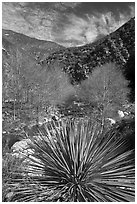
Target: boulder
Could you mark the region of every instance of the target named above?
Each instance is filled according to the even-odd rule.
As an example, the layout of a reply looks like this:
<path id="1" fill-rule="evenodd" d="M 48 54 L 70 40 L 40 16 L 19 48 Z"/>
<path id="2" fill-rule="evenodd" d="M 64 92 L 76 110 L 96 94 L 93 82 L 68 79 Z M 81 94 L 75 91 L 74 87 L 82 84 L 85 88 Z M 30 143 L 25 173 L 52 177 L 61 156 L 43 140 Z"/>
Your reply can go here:
<path id="1" fill-rule="evenodd" d="M 15 143 L 11 148 L 12 152 L 12 155 L 17 157 L 18 158 L 22 158 L 32 154 L 33 152 L 33 151 L 29 146 L 30 143 L 31 145 L 31 140 L 29 139 L 24 139 L 20 141 Z"/>

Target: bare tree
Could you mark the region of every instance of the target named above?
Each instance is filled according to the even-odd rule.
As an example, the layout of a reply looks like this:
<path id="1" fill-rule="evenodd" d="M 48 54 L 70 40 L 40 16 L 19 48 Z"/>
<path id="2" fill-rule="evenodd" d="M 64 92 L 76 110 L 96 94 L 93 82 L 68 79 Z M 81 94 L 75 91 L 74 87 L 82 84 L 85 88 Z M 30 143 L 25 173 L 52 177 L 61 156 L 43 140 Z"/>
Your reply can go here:
<path id="1" fill-rule="evenodd" d="M 128 102 L 128 100 L 127 96 L 130 90 L 129 90 L 128 86 L 128 82 L 123 75 L 120 69 L 117 68 L 114 63 L 111 63 L 95 68 L 89 78 L 85 80 L 78 86 L 77 90 L 77 94 L 79 98 L 83 100 L 88 101 L 91 103 L 97 104 L 97 108 L 99 111 L 101 118 L 101 123 L 103 127 L 104 125 L 105 117 L 107 116 L 111 117 L 109 116 L 115 111 L 122 107 L 122 106 Z"/>
<path id="2" fill-rule="evenodd" d="M 35 99 L 34 104 L 36 105 L 37 113 L 41 111 L 43 109 L 43 110 L 50 106 L 54 106 L 65 103 L 65 102 L 69 96 L 75 94 L 75 90 L 74 86 L 70 84 L 69 79 L 66 73 L 63 72 L 60 67 L 56 64 L 55 63 L 52 67 L 48 67 L 48 69 L 44 69 L 40 72 L 42 73 L 38 73 L 37 78 L 34 80 L 35 84 L 33 88 L 34 97 Z"/>

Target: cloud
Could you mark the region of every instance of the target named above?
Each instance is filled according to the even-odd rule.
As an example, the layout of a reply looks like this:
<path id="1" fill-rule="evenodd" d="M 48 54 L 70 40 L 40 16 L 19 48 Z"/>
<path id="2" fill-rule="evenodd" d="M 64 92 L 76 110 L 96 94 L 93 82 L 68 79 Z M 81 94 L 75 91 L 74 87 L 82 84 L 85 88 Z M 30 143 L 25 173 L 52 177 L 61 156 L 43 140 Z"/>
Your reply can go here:
<path id="1" fill-rule="evenodd" d="M 130 12 L 130 14 L 133 18 L 135 15 L 135 6 L 131 5 L 129 6 Z"/>
<path id="2" fill-rule="evenodd" d="M 68 21 L 64 26 L 63 30 L 60 33 L 56 39 L 57 41 L 61 43 L 61 39 L 63 39 L 64 42 L 66 40 L 71 42 L 72 41 L 74 42 L 73 46 L 75 46 L 75 42 L 76 40 L 76 46 L 79 41 L 79 45 L 82 45 L 86 43 L 91 43 L 95 41 L 100 36 L 104 36 L 109 34 L 117 29 L 130 19 L 130 18 L 134 16 L 134 11 L 133 7 L 130 7 L 130 12 L 127 16 L 127 13 L 119 13 L 119 17 L 117 19 L 116 16 L 111 12 L 102 13 L 90 14 L 86 14 L 85 18 L 82 18 L 72 14 L 68 16 Z M 72 43 L 69 44 L 72 46 Z"/>
<path id="3" fill-rule="evenodd" d="M 38 39 L 45 40 L 56 41 L 55 37 L 56 33 L 52 31 L 57 30 L 60 30 L 60 26 L 59 29 L 57 29 L 57 25 L 61 18 L 61 21 L 64 20 L 65 16 L 62 17 L 62 11 L 67 11 L 67 9 L 73 9 L 79 5 L 81 3 L 75 2 L 76 3 L 70 2 L 42 3 L 35 2 L 28 3 L 30 2 L 21 2 L 7 3 L 3 2 L 2 7 L 2 27 L 5 29 L 12 30 L 16 32 L 22 33 L 31 37 L 34 37 Z"/>
<path id="4" fill-rule="evenodd" d="M 100 36 L 104 36 L 114 31 L 126 22 L 133 16 L 135 15 L 134 6 L 130 5 L 125 11 L 121 10 L 118 11 L 117 15 L 113 12 L 109 10 L 109 9 L 97 12 L 97 10 L 93 11 L 89 8 L 89 12 L 85 12 L 84 9 L 82 10 L 82 2 L 53 2 L 49 3 L 37 2 L 19 2 L 9 3 L 2 2 L 2 24 L 4 29 L 8 29 L 17 32 L 22 33 L 31 37 L 34 37 L 38 39 L 54 41 L 67 47 L 72 46 L 79 46 L 87 43 L 91 43 L 98 39 Z M 81 12 L 78 14 L 78 9 L 79 7 Z"/>
<path id="5" fill-rule="evenodd" d="M 2 8 L 2 27 L 5 29 L 12 30 L 16 32 L 22 33 L 31 37 L 34 37 L 39 39 L 48 40 L 54 40 L 54 38 L 52 36 L 52 31 L 53 21 L 56 21 L 57 15 L 58 15 L 56 11 L 53 11 L 52 13 L 49 11 L 45 12 L 39 9 L 32 9 L 28 7 L 26 7 L 26 4 L 14 3 L 3 3 Z"/>
<path id="6" fill-rule="evenodd" d="M 73 9 L 79 5 L 80 4 L 82 3 L 80 2 L 56 2 L 58 3 L 53 3 L 53 8 L 56 8 L 62 11 L 64 11 L 68 9 Z"/>

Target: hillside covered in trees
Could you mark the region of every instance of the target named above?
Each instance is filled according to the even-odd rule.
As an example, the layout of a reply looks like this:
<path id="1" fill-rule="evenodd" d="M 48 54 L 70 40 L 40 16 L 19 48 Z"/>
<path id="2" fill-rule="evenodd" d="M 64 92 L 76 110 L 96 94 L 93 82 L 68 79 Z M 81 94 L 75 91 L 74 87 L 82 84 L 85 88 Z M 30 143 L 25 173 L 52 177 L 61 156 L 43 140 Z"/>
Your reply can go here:
<path id="1" fill-rule="evenodd" d="M 57 96 L 58 94 L 64 95 L 64 100 L 63 104 L 66 103 L 66 109 L 73 113 L 72 105 L 79 111 L 77 112 L 81 112 L 77 103 L 79 100 L 76 96 L 74 88 L 78 85 L 90 75 L 92 75 L 93 70 L 107 63 L 111 62 L 116 64 L 122 72 L 124 76 L 128 81 L 129 92 L 128 94 L 130 102 L 134 102 L 135 78 L 134 76 L 135 72 L 135 35 L 134 18 L 133 18 L 113 33 L 93 43 L 81 47 L 67 48 L 62 47 L 52 42 L 36 40 L 15 32 L 6 30 L 3 30 L 3 107 L 3 111 L 6 108 L 14 110 L 14 118 L 22 107 L 27 109 L 36 107 L 36 112 L 38 112 L 37 104 L 39 107 L 46 102 L 47 103 L 54 100 L 57 97 L 47 97 L 49 93 L 53 96 L 55 91 Z M 66 84 L 66 90 L 69 89 L 68 93 L 59 87 L 60 86 L 65 87 L 61 83 Z M 63 103 L 56 102 L 54 103 L 60 107 Z M 54 78 L 52 74 L 56 69 Z M 62 79 L 58 76 L 62 74 Z M 69 100 L 65 99 L 69 98 Z"/>
<path id="2" fill-rule="evenodd" d="M 97 201 L 134 201 L 134 178 L 132 178 L 134 166 L 135 120 L 135 20 L 134 17 L 114 32 L 92 43 L 83 46 L 66 48 L 53 42 L 35 39 L 9 30 L 2 30 L 2 108 L 3 132 L 2 137 L 4 165 L 3 187 L 4 201 L 45 201 L 86 201 L 90 202 Z M 17 172 L 14 168 L 14 161 L 16 164 L 20 151 L 24 151 L 22 144 L 24 149 L 28 144 L 34 157 L 24 160 L 31 163 L 31 167 L 27 169 L 23 166 L 24 175 L 22 169 Z M 107 190 L 107 196 L 92 192 L 90 185 L 87 189 L 85 184 L 88 180 L 92 180 L 96 191 Z M 109 179 L 113 182 L 114 188 L 112 192 L 104 186 L 109 186 Z M 34 182 L 35 184 L 37 198 L 36 199 L 32 189 Z M 44 185 L 42 176 L 46 170 L 45 180 L 46 188 Z M 16 174 L 12 177 L 9 170 L 10 168 Z M 32 180 L 28 181 L 24 174 L 29 175 Z M 14 190 L 10 192 L 8 185 L 12 185 Z M 90 160 L 91 155 L 95 155 L 94 162 Z M 60 181 L 59 172 L 61 172 L 62 179 Z M 21 160 L 25 155 L 21 153 Z M 51 181 L 54 186 L 49 186 Z M 74 182 L 74 187 L 69 184 Z M 95 163 L 92 170 L 92 162 Z M 92 179 L 92 174 L 96 176 Z M 62 188 L 62 184 L 67 186 Z M 24 186 L 18 189 L 20 185 Z M 69 189 L 65 195 L 66 189 Z M 103 187 L 99 185 L 103 183 Z"/>

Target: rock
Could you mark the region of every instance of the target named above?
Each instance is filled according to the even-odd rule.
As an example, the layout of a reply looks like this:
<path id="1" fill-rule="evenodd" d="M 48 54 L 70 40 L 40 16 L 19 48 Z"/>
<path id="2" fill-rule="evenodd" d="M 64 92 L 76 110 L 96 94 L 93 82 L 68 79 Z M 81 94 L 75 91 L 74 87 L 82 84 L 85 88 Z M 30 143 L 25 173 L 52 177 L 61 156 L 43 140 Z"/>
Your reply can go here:
<path id="1" fill-rule="evenodd" d="M 123 118 L 125 116 L 123 111 L 119 110 L 118 109 L 118 114 L 120 118 Z"/>
<path id="2" fill-rule="evenodd" d="M 11 149 L 12 151 L 12 156 L 16 156 L 18 158 L 22 158 L 28 156 L 26 155 L 30 155 L 34 152 L 33 151 L 29 146 L 30 143 L 31 145 L 31 140 L 29 139 L 24 139 L 20 141 L 15 143 L 12 147 Z"/>
<path id="3" fill-rule="evenodd" d="M 105 119 L 109 120 L 111 125 L 115 124 L 117 122 L 113 119 L 111 118 L 107 118 Z"/>

